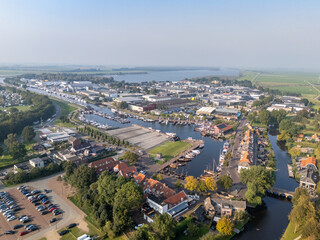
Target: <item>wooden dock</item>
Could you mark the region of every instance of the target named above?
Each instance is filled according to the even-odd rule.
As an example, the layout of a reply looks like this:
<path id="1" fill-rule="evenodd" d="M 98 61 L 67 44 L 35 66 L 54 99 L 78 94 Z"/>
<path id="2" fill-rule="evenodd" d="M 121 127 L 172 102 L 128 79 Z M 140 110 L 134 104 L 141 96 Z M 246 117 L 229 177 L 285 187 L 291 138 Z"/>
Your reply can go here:
<path id="1" fill-rule="evenodd" d="M 156 172 L 160 172 L 162 170 L 166 168 L 175 162 L 181 157 L 185 156 L 188 153 L 197 148 L 202 144 L 204 144 L 204 141 L 202 140 L 183 140 L 192 144 L 192 146 L 191 147 L 180 154 L 171 159 L 160 166 L 156 169 Z"/>

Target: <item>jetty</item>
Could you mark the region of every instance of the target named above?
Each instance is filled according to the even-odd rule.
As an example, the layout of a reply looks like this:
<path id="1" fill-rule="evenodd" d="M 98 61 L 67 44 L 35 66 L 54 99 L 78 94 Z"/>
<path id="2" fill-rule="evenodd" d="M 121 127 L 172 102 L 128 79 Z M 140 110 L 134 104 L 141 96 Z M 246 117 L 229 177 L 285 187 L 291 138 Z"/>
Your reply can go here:
<path id="1" fill-rule="evenodd" d="M 192 144 L 192 146 L 191 147 L 178 155 L 171 159 L 166 162 L 160 166 L 156 169 L 156 172 L 159 172 L 164 169 L 170 166 L 170 165 L 175 163 L 179 158 L 183 157 L 188 153 L 195 149 L 196 149 L 202 144 L 204 144 L 204 141 L 202 140 L 183 140 Z"/>

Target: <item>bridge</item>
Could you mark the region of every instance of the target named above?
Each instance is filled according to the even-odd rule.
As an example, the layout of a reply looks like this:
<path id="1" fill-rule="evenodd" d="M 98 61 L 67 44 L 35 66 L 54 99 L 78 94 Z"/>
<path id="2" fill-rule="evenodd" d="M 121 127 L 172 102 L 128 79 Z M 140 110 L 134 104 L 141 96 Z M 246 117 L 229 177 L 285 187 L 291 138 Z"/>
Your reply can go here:
<path id="1" fill-rule="evenodd" d="M 273 187 L 270 189 L 270 193 L 275 196 L 286 197 L 288 199 L 292 199 L 294 192 L 287 190 L 275 187 Z"/>

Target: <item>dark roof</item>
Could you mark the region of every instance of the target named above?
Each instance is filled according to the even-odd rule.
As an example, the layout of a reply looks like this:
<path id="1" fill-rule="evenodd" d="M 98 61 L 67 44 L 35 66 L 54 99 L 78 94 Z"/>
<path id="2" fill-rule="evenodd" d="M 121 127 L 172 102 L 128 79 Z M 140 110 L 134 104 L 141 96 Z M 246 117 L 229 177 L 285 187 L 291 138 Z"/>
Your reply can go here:
<path id="1" fill-rule="evenodd" d="M 165 205 L 164 199 L 165 201 L 166 197 L 162 195 L 158 197 L 152 194 L 148 196 L 149 199 L 156 203 L 160 205 Z"/>
<path id="2" fill-rule="evenodd" d="M 216 126 L 217 128 L 222 129 L 228 126 L 225 125 L 227 124 L 220 124 Z"/>
<path id="3" fill-rule="evenodd" d="M 205 215 L 205 210 L 203 206 L 201 204 L 193 213 L 194 216 L 201 222 L 205 221 L 206 217 L 205 219 L 204 213 Z"/>

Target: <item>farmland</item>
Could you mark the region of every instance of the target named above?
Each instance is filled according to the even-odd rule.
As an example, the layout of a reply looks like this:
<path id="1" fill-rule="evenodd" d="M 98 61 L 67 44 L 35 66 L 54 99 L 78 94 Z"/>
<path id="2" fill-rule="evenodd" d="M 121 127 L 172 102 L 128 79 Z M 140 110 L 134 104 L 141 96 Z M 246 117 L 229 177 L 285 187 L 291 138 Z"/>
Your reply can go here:
<path id="1" fill-rule="evenodd" d="M 259 72 L 242 71 L 242 77 L 238 80 L 243 80 L 248 79 L 246 80 L 254 81 L 259 86 L 266 87 L 272 89 L 276 89 L 284 92 L 297 93 L 302 95 L 303 97 L 312 98 L 316 97 L 319 93 L 315 88 L 317 88 L 320 90 L 320 82 L 319 75 L 315 73 L 310 73 L 276 72 L 262 72 L 258 76 Z M 314 85 L 314 88 L 307 83 L 308 82 Z"/>

